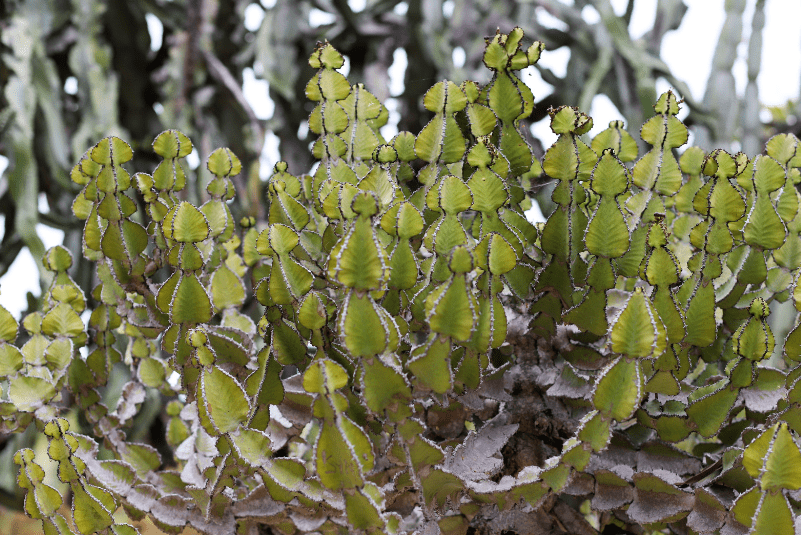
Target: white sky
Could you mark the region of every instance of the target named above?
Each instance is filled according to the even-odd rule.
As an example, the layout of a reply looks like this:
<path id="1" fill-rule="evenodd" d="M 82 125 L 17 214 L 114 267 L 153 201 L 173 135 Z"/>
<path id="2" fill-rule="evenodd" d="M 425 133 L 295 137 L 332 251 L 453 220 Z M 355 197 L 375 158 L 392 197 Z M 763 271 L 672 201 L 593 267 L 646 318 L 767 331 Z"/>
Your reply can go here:
<path id="1" fill-rule="evenodd" d="M 760 100 L 764 105 L 783 105 L 787 100 L 798 98 L 801 81 L 801 3 L 794 0 L 767 0 L 761 71 L 758 80 Z M 702 99 L 714 51 L 724 20 L 724 0 L 684 0 L 689 8 L 678 31 L 667 33 L 663 43 L 662 57 L 678 79 L 685 81 L 696 99 Z M 28 290 L 38 294 L 38 274 L 31 254 L 25 249 L 19 255 L 7 274 L 0 279 L 0 303 L 19 319 Z M 260 120 L 272 117 L 274 105 L 267 95 L 267 82 L 257 79 L 251 68 L 245 73 L 244 92 Z M 747 79 L 745 62 L 755 0 L 746 0 L 747 4 L 743 19 L 744 37 L 738 48 L 738 57 L 734 70 L 738 92 L 742 95 Z M 630 29 L 634 38 L 643 34 L 653 23 L 657 0 L 636 0 Z M 590 112 L 595 125 L 592 136 L 604 128 L 609 121 L 622 117 L 606 97 L 595 97 Z M 401 50 L 395 54 L 391 77 L 391 95 L 402 91 L 406 57 Z M 559 74 L 565 72 L 569 51 L 544 51 L 540 62 Z M 268 173 L 278 158 L 276 137 L 269 133 L 262 158 L 262 174 Z M 531 68 L 524 80 L 532 87 L 536 100 L 540 100 L 552 91 Z M 63 233 L 40 224 L 37 229 L 47 248 L 62 242 Z M 247 8 L 245 26 L 252 31 L 259 27 L 264 10 L 254 3 Z M 534 131 L 547 147 L 555 139 L 545 120 L 534 126 Z M 147 21 L 154 47 L 161 46 L 161 28 L 157 18 L 150 16 Z M 397 119 L 393 113 L 393 103 L 390 98 L 390 122 L 382 133 L 391 138 Z M 314 10 L 312 24 L 329 23 L 325 13 Z M 355 12 L 364 8 L 365 0 L 348 0 Z M 627 0 L 611 0 L 617 12 L 622 14 Z M 585 8 L 584 16 L 588 21 L 599 18 L 592 8 Z M 7 166 L 7 160 L 0 155 L 0 176 Z M 541 9 L 538 15 L 542 23 L 548 24 L 547 16 Z M 456 50 L 454 61 L 463 60 L 463 51 Z M 668 84 L 662 80 L 657 89 L 661 91 L 668 89 Z M 260 0 L 263 6 L 269 8 L 275 0 Z M 447 0 L 443 4 L 444 10 L 452 9 L 453 3 Z M 40 207 L 46 210 L 46 202 L 42 196 Z M 64 89 L 74 93 L 72 85 Z M 0 214 L 0 236 L 3 229 Z M 403 3 L 396 10 L 403 12 Z M 570 5 L 573 0 L 561 0 Z M 557 26 L 560 21 L 550 21 Z"/>
<path id="2" fill-rule="evenodd" d="M 767 0 L 765 11 L 766 21 L 764 30 L 761 68 L 757 81 L 760 100 L 764 105 L 783 105 L 790 99 L 798 99 L 801 82 L 801 3 L 794 0 Z M 666 33 L 662 47 L 662 58 L 677 78 L 687 83 L 694 99 L 702 100 L 716 45 L 725 19 L 724 0 L 684 0 L 688 9 L 678 30 Z M 743 36 L 738 48 L 738 57 L 733 68 L 738 94 L 743 95 L 747 81 L 746 58 L 756 0 L 746 0 L 746 7 L 743 17 Z M 656 11 L 657 0 L 636 0 L 630 28 L 633 38 L 639 37 L 652 27 Z M 623 117 L 606 96 L 596 96 L 590 111 L 594 124 L 591 137 L 607 127 L 609 121 Z M 552 52 L 545 51 L 540 62 L 558 73 L 564 73 L 569 53 L 565 48 Z M 534 126 L 534 131 L 547 148 L 555 139 L 546 120 Z M 532 88 L 537 100 L 550 93 L 550 87 L 535 75 L 526 81 Z M 611 0 L 616 12 L 623 15 L 627 0 Z M 585 7 L 584 15 L 587 20 L 599 19 L 594 9 Z M 663 78 L 656 82 L 659 93 L 671 88 Z M 684 118 L 686 110 L 679 117 Z"/>

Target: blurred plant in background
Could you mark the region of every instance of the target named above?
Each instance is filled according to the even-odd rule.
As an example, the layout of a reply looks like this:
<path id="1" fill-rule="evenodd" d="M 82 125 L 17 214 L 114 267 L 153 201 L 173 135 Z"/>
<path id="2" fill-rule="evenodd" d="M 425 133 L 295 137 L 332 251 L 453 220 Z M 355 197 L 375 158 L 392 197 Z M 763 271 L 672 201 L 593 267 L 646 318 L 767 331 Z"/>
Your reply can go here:
<path id="1" fill-rule="evenodd" d="M 760 123 L 756 78 L 759 72 L 765 0 L 757 1 L 748 48 L 748 85 L 743 99 L 737 96 L 731 71 L 743 32 L 745 0 L 726 1 L 726 15 L 703 103 L 694 101 L 684 81 L 675 78 L 660 56 L 664 36 L 680 25 L 688 7 L 680 0 L 659 1 L 652 28 L 635 41 L 628 30 L 636 0 L 629 0 L 622 16 L 617 16 L 610 0 L 575 0 L 571 6 L 556 0 L 515 1 L 501 0 L 314 0 L 217 1 L 213 0 L 16 0 L 0 4 L 1 53 L 0 58 L 0 155 L 9 160 L 0 180 L 0 211 L 5 219 L 0 251 L 0 276 L 6 272 L 23 247 L 29 248 L 45 281 L 47 276 L 39 260 L 45 251 L 35 226 L 38 222 L 65 231 L 64 245 L 77 252 L 80 244 L 80 225 L 70 218 L 70 200 L 75 193 L 68 179 L 69 168 L 95 139 L 109 135 L 122 135 L 134 145 L 136 165 L 153 164 L 154 155 L 146 148 L 154 131 L 178 127 L 197 142 L 193 173 L 215 146 L 226 145 L 239 155 L 246 171 L 238 187 L 244 193 L 231 208 L 235 215 L 260 215 L 264 184 L 258 161 L 267 140 L 296 173 L 310 170 L 308 124 L 309 103 L 294 96 L 302 93 L 311 72 L 305 61 L 317 40 L 329 40 L 348 57 L 351 81 L 362 83 L 382 101 L 389 97 L 392 115 L 400 130 L 419 131 L 428 119 L 422 108 L 422 95 L 436 79 L 479 79 L 487 76 L 481 62 L 484 36 L 519 25 L 527 34 L 544 42 L 547 50 L 570 49 L 569 62 L 564 77 L 543 66 L 532 67 L 553 89 L 551 95 L 539 95 L 531 123 L 544 119 L 550 105 L 568 103 L 588 112 L 596 95 L 606 95 L 629 124 L 641 125 L 657 95 L 656 82 L 661 77 L 681 94 L 690 108 L 686 124 L 695 127 L 701 148 L 726 147 L 736 141 L 749 156 L 757 153 L 771 134 L 800 130 L 794 121 L 797 104 L 790 104 L 785 112 L 775 109 L 769 123 Z M 243 92 L 244 83 L 265 80 L 275 111 L 256 113 Z M 89 270 L 79 264 L 73 268 L 85 293 L 90 289 Z M 390 68 L 402 73 L 403 87 L 390 93 Z M 202 190 L 192 179 L 185 196 L 198 203 Z M 33 138 L 48 140 L 36 149 Z M 39 201 L 44 194 L 49 212 Z M 537 152 L 542 145 L 531 139 Z"/>

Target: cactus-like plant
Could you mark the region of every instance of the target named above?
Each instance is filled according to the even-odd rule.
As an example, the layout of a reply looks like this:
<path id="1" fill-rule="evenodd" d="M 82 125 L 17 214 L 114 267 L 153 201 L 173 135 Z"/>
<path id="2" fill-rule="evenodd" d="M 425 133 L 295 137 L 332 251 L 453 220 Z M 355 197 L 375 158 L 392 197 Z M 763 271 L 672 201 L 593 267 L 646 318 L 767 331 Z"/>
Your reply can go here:
<path id="1" fill-rule="evenodd" d="M 83 254 L 97 265 L 87 328 L 81 318 L 88 301 L 70 277 L 71 254 L 61 246 L 48 250 L 43 264 L 54 274 L 41 311 L 24 317 L 25 343 L 17 347 L 18 322 L 0 307 L 0 421 L 4 433 L 35 429 L 47 438 L 46 452 L 21 449 L 15 456 L 27 514 L 42 519 L 45 533 L 130 534 L 137 531 L 114 513 L 121 507 L 134 521 L 148 515 L 164 532 L 179 533 L 187 524 L 202 533 L 340 533 L 595 532 L 608 524 L 682 533 L 793 533 L 801 500 L 801 326 L 778 343 L 767 322 L 771 305 L 791 300 L 801 311 L 801 218 L 799 214 L 800 142 L 791 135 L 775 136 L 757 157 L 684 147 L 688 131 L 676 116 L 681 103 L 671 91 L 660 96 L 639 135 L 652 148 L 637 160 L 638 144 L 618 120 L 590 141 L 591 118 L 570 106 L 549 111 L 557 140 L 538 163 L 518 129 L 534 107 L 533 95 L 514 73 L 537 62 L 542 44 L 521 47 L 523 32 L 518 28 L 487 39 L 483 62 L 494 73 L 489 84 L 438 82 L 426 93 L 423 104 L 434 116 L 418 135 L 405 131 L 388 141 L 379 134 L 388 112 L 374 96 L 339 73 L 344 58 L 328 43 L 319 44 L 308 62 L 317 72 L 305 89 L 315 106 L 308 121 L 318 165 L 313 175 L 294 176 L 283 161 L 269 180 L 265 222 L 246 217 L 237 225 L 228 209 L 241 163 L 229 149 L 217 149 L 208 159 L 207 201 L 198 208 L 180 197 L 187 180 L 179 161 L 191 152 L 191 140 L 173 129 L 157 135 L 152 149 L 162 159 L 152 174 L 128 172 L 132 148 L 118 137 L 107 137 L 90 149 L 72 171 L 72 180 L 83 188 L 72 208 L 84 225 Z M 553 180 L 555 210 L 544 224 L 533 226 L 521 212 L 527 197 L 521 181 L 544 173 Z M 163 407 L 164 438 L 149 444 L 131 440 L 126 432 L 147 407 Z M 130 379 L 112 400 L 108 381 L 122 374 Z M 570 518 L 569 529 L 547 524 L 548 518 Z M 51 464 L 59 485 L 45 476 Z"/>

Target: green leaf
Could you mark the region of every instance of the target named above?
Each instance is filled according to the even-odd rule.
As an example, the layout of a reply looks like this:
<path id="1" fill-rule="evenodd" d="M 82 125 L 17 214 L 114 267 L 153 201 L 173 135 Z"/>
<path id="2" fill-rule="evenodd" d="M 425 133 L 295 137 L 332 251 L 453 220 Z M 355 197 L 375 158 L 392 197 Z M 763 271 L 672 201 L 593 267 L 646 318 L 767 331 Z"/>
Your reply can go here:
<path id="1" fill-rule="evenodd" d="M 415 136 L 411 132 L 403 131 L 397 134 L 393 139 L 391 143 L 397 152 L 399 160 L 403 162 L 408 162 L 413 160 L 417 157 L 414 152 L 414 144 L 416 140 Z"/>
<path id="2" fill-rule="evenodd" d="M 270 357 L 270 347 L 268 346 L 260 351 L 257 356 L 259 366 L 258 370 L 254 371 L 246 380 L 246 389 L 247 393 L 250 398 L 255 398 L 256 402 L 263 405 L 270 404 L 278 404 L 283 400 L 284 394 L 284 388 L 280 378 L 280 374 L 281 368 L 280 364 Z"/>
<path id="3" fill-rule="evenodd" d="M 745 449 L 743 453 L 743 466 L 752 477 L 757 478 L 762 470 L 764 464 L 775 436 L 778 425 L 774 425 L 752 441 Z"/>
<path id="4" fill-rule="evenodd" d="M 298 235 L 294 230 L 287 226 L 282 224 L 273 224 L 266 230 L 261 232 L 257 241 L 257 249 L 260 254 L 271 256 L 275 254 L 283 254 L 288 253 L 294 249 L 299 243 L 299 239 Z"/>
<path id="5" fill-rule="evenodd" d="M 743 229 L 743 237 L 747 244 L 765 249 L 777 249 L 784 243 L 787 231 L 784 223 L 770 199 L 770 194 L 784 185 L 785 177 L 784 169 L 773 158 L 758 156 L 753 166 L 754 171 L 751 179 L 756 195 Z"/>
<path id="6" fill-rule="evenodd" d="M 112 525 L 114 521 L 111 515 L 115 508 L 108 509 L 103 503 L 94 496 L 89 494 L 84 490 L 84 486 L 73 486 L 73 517 L 76 527 L 80 533 L 88 535 L 102 530 Z"/>
<path id="7" fill-rule="evenodd" d="M 597 384 L 593 400 L 594 406 L 603 414 L 620 421 L 627 420 L 633 414 L 644 394 L 642 372 L 638 360 L 629 360 L 620 356 L 603 370 Z"/>
<path id="8" fill-rule="evenodd" d="M 345 286 L 359 290 L 369 290 L 380 289 L 389 276 L 386 253 L 383 247 L 378 243 L 369 219 L 361 216 L 355 220 L 349 231 L 337 244 L 333 249 L 328 260 L 328 271 L 329 277 L 339 282 Z"/>
<path id="9" fill-rule="evenodd" d="M 437 523 L 442 534 L 445 535 L 461 535 L 468 532 L 470 521 L 463 515 L 453 515 L 449 516 L 446 516 L 440 519 Z"/>
<path id="10" fill-rule="evenodd" d="M 181 271 L 176 271 L 160 286 L 156 299 L 156 304 L 161 312 L 165 313 L 169 313 L 171 302 L 176 288 L 181 276 Z"/>
<path id="11" fill-rule="evenodd" d="M 10 344 L 0 344 L 0 377 L 3 377 L 11 375 L 15 373 L 23 367 L 23 357 L 19 350 Z"/>
<path id="12" fill-rule="evenodd" d="M 409 239 L 419 234 L 424 229 L 424 223 L 422 215 L 409 201 L 402 201 L 391 206 L 382 217 L 380 223 L 383 230 L 389 234 L 404 239 Z"/>
<path id="13" fill-rule="evenodd" d="M 462 341 L 469 339 L 476 323 L 476 299 L 468 287 L 464 278 L 460 276 L 454 276 L 429 294 L 425 302 L 426 319 L 430 326 L 432 331 Z"/>
<path id="14" fill-rule="evenodd" d="M 241 305 L 245 299 L 245 291 L 243 283 L 240 279 L 227 265 L 223 264 L 214 273 L 211 280 L 211 293 L 212 299 L 215 309 L 220 310 L 227 307 Z"/>
<path id="15" fill-rule="evenodd" d="M 695 290 L 685 310 L 685 320 L 687 331 L 684 343 L 701 347 L 708 346 L 714 342 L 717 329 L 714 317 L 715 307 L 715 295 L 712 283 L 704 281 L 699 282 L 690 277 L 685 284 L 695 286 Z"/>
<path id="16" fill-rule="evenodd" d="M 455 476 L 440 469 L 434 469 L 429 474 L 422 478 L 423 494 L 424 499 L 427 504 L 435 502 L 441 507 L 450 495 L 454 495 L 463 488 L 463 483 Z"/>
<path id="17" fill-rule="evenodd" d="M 489 105 L 501 121 L 509 123 L 516 121 L 524 115 L 524 102 L 521 96 L 519 88 L 519 81 L 512 79 L 508 74 L 499 74 L 495 79 L 489 92 Z"/>
<path id="18" fill-rule="evenodd" d="M 737 389 L 729 389 L 724 380 L 721 384 L 710 385 L 710 388 L 715 388 L 713 392 L 698 399 L 690 404 L 687 409 L 687 414 L 697 426 L 698 433 L 705 437 L 710 437 L 717 432 L 730 413 L 739 393 Z"/>
<path id="19" fill-rule="evenodd" d="M 610 420 L 606 419 L 603 414 L 596 410 L 590 412 L 581 419 L 580 426 L 576 436 L 583 442 L 588 443 L 595 452 L 599 452 L 605 448 L 611 439 L 611 433 Z"/>
<path id="20" fill-rule="evenodd" d="M 214 367 L 210 369 L 204 369 L 201 373 L 199 387 L 202 401 L 213 426 L 218 433 L 230 433 L 245 423 L 250 411 L 250 405 L 245 391 L 235 378 L 220 368 Z"/>
<path id="21" fill-rule="evenodd" d="M 185 173 L 180 163 L 173 159 L 165 159 L 157 166 L 153 173 L 151 187 L 157 190 L 164 191 L 172 190 L 177 191 L 181 190 L 185 186 L 186 178 Z M 142 173 L 137 175 L 138 180 L 148 180 L 142 177 Z"/>
<path id="22" fill-rule="evenodd" d="M 468 241 L 468 236 L 457 215 L 445 213 L 436 223 L 430 225 L 424 237 L 424 244 L 429 250 L 433 250 L 442 257 L 446 257 L 454 247 L 465 245 Z"/>
<path id="23" fill-rule="evenodd" d="M 297 230 L 301 230 L 306 227 L 310 220 L 309 212 L 306 209 L 300 202 L 286 192 L 284 182 L 274 178 L 270 183 L 270 191 L 274 193 L 268 217 L 269 224 L 280 223 L 293 226 Z"/>
<path id="24" fill-rule="evenodd" d="M 496 348 L 501 346 L 505 342 L 507 331 L 507 318 L 502 304 L 497 295 L 490 298 L 481 295 L 478 299 L 477 322 L 476 328 L 470 341 L 470 346 L 480 352 L 485 352 L 491 348 Z M 466 373 L 468 370 L 462 367 L 459 374 Z M 475 372 L 477 375 L 478 371 L 476 368 Z"/>
<path id="25" fill-rule="evenodd" d="M 478 89 L 476 83 L 471 81 L 464 81 L 462 88 L 468 98 L 468 103 L 466 107 L 466 112 L 469 123 L 470 123 L 471 133 L 476 137 L 484 136 L 489 134 L 495 129 L 497 122 L 497 116 L 491 109 L 475 101 L 478 97 Z"/>
<path id="26" fill-rule="evenodd" d="M 310 67 L 322 69 L 308 85 L 306 89 L 307 98 L 314 101 L 324 98 L 337 101 L 346 98 L 351 88 L 344 76 L 332 70 L 341 68 L 344 63 L 343 56 L 328 43 L 322 43 L 314 52 L 309 61 Z"/>
<path id="27" fill-rule="evenodd" d="M 53 247 L 48 250 L 44 259 L 43 260 L 47 268 L 52 271 L 57 272 L 65 271 L 73 265 L 72 255 L 69 250 L 58 244 L 57 246 Z"/>
<path id="28" fill-rule="evenodd" d="M 350 121 L 342 134 L 342 138 L 349 139 L 354 143 L 348 147 L 352 155 L 363 160 L 372 159 L 377 148 L 384 140 L 378 129 L 385 124 L 388 118 L 388 112 L 368 91 L 364 90 L 362 84 L 357 84 L 343 104 L 343 109 L 348 117 L 352 116 L 349 112 L 348 101 L 358 93 L 360 105 L 366 100 L 365 95 L 372 96 L 376 107 L 362 114 L 355 115 L 358 120 L 354 122 Z M 332 125 L 328 129 L 333 131 L 340 128 L 339 123 L 335 124 L 327 123 Z"/>
<path id="29" fill-rule="evenodd" d="M 354 449 L 346 442 L 343 432 L 334 424 L 323 424 L 315 449 L 316 470 L 322 484 L 329 489 L 336 490 L 356 487 L 363 484 L 361 465 L 354 457 Z"/>
<path id="30" fill-rule="evenodd" d="M 164 364 L 160 359 L 151 356 L 151 357 L 143 359 L 140 363 L 138 369 L 138 376 L 140 381 L 146 386 L 153 388 L 159 388 L 166 382 L 166 369 Z"/>
<path id="31" fill-rule="evenodd" d="M 463 110 L 467 104 L 467 100 L 462 90 L 452 82 L 446 81 L 437 83 L 428 90 L 425 95 L 423 101 L 424 107 L 431 112 L 451 114 Z"/>
<path id="32" fill-rule="evenodd" d="M 127 524 L 115 524 L 110 528 L 114 535 L 139 535 L 139 531 L 135 528 Z"/>
<path id="33" fill-rule="evenodd" d="M 494 275 L 502 275 L 512 270 L 517 265 L 517 256 L 511 245 L 498 233 L 492 232 L 486 234 L 482 240 L 477 244 L 474 252 L 477 266 L 482 269 L 487 270 Z"/>
<path id="34" fill-rule="evenodd" d="M 218 148 L 209 155 L 207 162 L 207 169 L 213 174 L 218 177 L 237 176 L 241 171 L 241 163 L 234 153 L 229 148 Z"/>
<path id="35" fill-rule="evenodd" d="M 562 320 L 575 325 L 581 329 L 597 336 L 602 336 L 607 333 L 608 327 L 605 310 L 607 306 L 607 300 L 604 290 L 598 291 L 589 289 L 580 303 L 566 311 L 562 315 Z M 604 265 L 599 262 L 595 265 Z"/>
<path id="36" fill-rule="evenodd" d="M 412 348 L 411 357 L 407 365 L 414 375 L 416 382 L 437 393 L 444 394 L 451 389 L 453 382 L 452 371 L 449 361 L 451 346 L 449 339 L 445 337 L 431 336 L 425 344 Z"/>
<path id="37" fill-rule="evenodd" d="M 359 490 L 345 495 L 345 504 L 348 521 L 351 527 L 358 530 L 381 527 L 383 524 L 378 506 L 373 499 L 364 494 Z"/>
<path id="38" fill-rule="evenodd" d="M 549 112 L 551 119 L 551 127 L 555 134 L 576 134 L 580 135 L 589 131 L 592 127 L 592 119 L 585 114 L 574 108 L 566 106 L 562 106 L 557 109 Z M 550 172 L 542 166 L 546 173 L 552 176 Z"/>
<path id="39" fill-rule="evenodd" d="M 565 487 L 571 474 L 572 468 L 565 464 L 561 463 L 557 457 L 550 457 L 546 462 L 544 469 L 539 474 L 543 482 L 547 484 L 554 492 L 559 492 Z"/>
<path id="40" fill-rule="evenodd" d="M 233 224 L 230 212 L 226 204 L 221 201 L 212 199 L 205 203 L 200 207 L 200 211 L 206 218 L 210 231 L 209 235 L 212 237 L 220 236 Z"/>
<path id="41" fill-rule="evenodd" d="M 367 217 L 375 215 L 380 209 L 380 202 L 376 195 L 369 191 L 365 190 L 356 193 L 350 203 L 350 209 L 356 214 Z"/>
<path id="42" fill-rule="evenodd" d="M 408 382 L 399 368 L 388 364 L 377 358 L 369 361 L 364 359 L 363 364 L 364 373 L 362 377 L 363 385 L 363 394 L 368 408 L 374 413 L 382 415 L 386 409 L 386 416 L 392 421 L 398 421 L 412 415 L 408 403 L 411 398 L 411 391 Z"/>
<path id="43" fill-rule="evenodd" d="M 295 330 L 283 321 L 272 326 L 271 346 L 276 358 L 278 362 L 285 365 L 298 363 L 304 359 L 306 355 L 306 345 Z"/>
<path id="44" fill-rule="evenodd" d="M 793 134 L 777 134 L 769 139 L 766 145 L 766 151 L 768 156 L 775 159 L 784 166 L 787 166 L 793 159 L 797 159 L 799 155 L 798 146 L 798 139 Z"/>
<path id="45" fill-rule="evenodd" d="M 737 497 L 737 499 L 731 509 L 731 515 L 737 522 L 749 528 L 753 525 L 753 518 L 760 504 L 761 499 L 766 495 L 760 491 L 758 487 L 754 486 L 753 488 Z"/>
<path id="46" fill-rule="evenodd" d="M 629 248 L 630 236 L 624 215 L 616 199 L 620 195 L 628 189 L 628 179 L 626 169 L 610 150 L 606 148 L 593 171 L 590 186 L 594 192 L 600 195 L 600 200 L 588 224 L 584 238 L 588 251 L 598 256 L 609 258 L 621 257 Z"/>
<path id="47" fill-rule="evenodd" d="M 130 145 L 121 139 L 113 136 L 105 138 L 92 148 L 90 152 L 92 160 L 104 166 L 114 166 L 131 161 L 133 154 Z"/>
<path id="48" fill-rule="evenodd" d="M 22 412 L 33 412 L 54 397 L 56 393 L 55 386 L 43 378 L 30 376 L 17 376 L 10 379 L 10 383 L 8 393 L 9 398 L 16 408 Z"/>
<path id="49" fill-rule="evenodd" d="M 508 196 L 507 188 L 500 176 L 491 170 L 485 168 L 483 169 L 479 168 L 473 175 L 468 182 L 468 186 L 473 198 L 472 209 L 488 213 L 495 212 L 507 202 Z M 483 147 L 483 144 L 478 144 L 474 147 Z"/>
<path id="50" fill-rule="evenodd" d="M 668 239 L 668 232 L 664 222 L 664 217 L 658 215 L 649 227 L 646 238 L 647 248 L 647 253 L 640 267 L 640 276 L 651 284 L 657 286 L 671 286 L 679 282 L 679 271 L 676 259 L 672 251 L 667 247 Z"/>
<path id="51" fill-rule="evenodd" d="M 399 241 L 391 253 L 389 265 L 390 269 L 390 278 L 388 282 L 390 287 L 401 289 L 409 289 L 415 286 L 418 280 L 419 268 L 415 254 L 410 243 L 402 241 Z"/>
<path id="52" fill-rule="evenodd" d="M 313 284 L 314 278 L 311 272 L 287 255 L 283 254 L 274 260 L 271 269 L 269 283 L 269 287 L 270 295 L 276 304 L 287 305 L 300 298 L 310 290 Z"/>
<path id="53" fill-rule="evenodd" d="M 48 346 L 45 352 L 45 358 L 48 364 L 54 371 L 59 370 L 65 370 L 69 365 L 73 359 L 74 347 L 73 339 L 59 337 Z"/>
<path id="54" fill-rule="evenodd" d="M 50 336 L 66 336 L 73 337 L 78 336 L 84 332 L 85 327 L 83 322 L 73 308 L 65 303 L 60 303 L 47 313 L 42 321 L 42 332 Z"/>
<path id="55" fill-rule="evenodd" d="M 742 172 L 743 168 L 734 159 L 731 155 L 721 150 L 715 150 L 707 157 L 704 169 L 705 174 L 715 177 L 710 181 L 711 189 L 706 198 L 701 197 L 704 187 L 696 195 L 697 204 L 696 210 L 704 214 L 708 213 L 712 220 L 709 231 L 705 234 L 703 247 L 708 253 L 719 254 L 730 251 L 733 245 L 733 238 L 728 223 L 741 219 L 745 213 L 745 204 L 740 192 L 730 183 L 730 178 Z"/>
<path id="56" fill-rule="evenodd" d="M 355 290 L 348 293 L 342 305 L 338 326 L 343 342 L 349 353 L 355 357 L 368 356 L 382 353 L 388 350 L 393 350 L 397 344 L 398 336 L 398 330 L 394 320 L 378 305 L 372 299 L 369 294 L 361 294 Z"/>
<path id="57" fill-rule="evenodd" d="M 152 146 L 155 153 L 164 158 L 178 158 L 188 156 L 192 150 L 192 143 L 190 139 L 182 133 L 176 130 L 167 130 L 158 135 L 154 140 Z"/>
<path id="58" fill-rule="evenodd" d="M 595 153 L 600 154 L 606 149 L 612 149 L 616 157 L 622 162 L 632 161 L 637 157 L 638 149 L 636 142 L 632 136 L 625 130 L 623 121 L 617 120 L 612 120 L 607 128 L 594 137 L 592 141 L 591 148 Z"/>
<path id="59" fill-rule="evenodd" d="M 63 503 L 60 493 L 55 489 L 45 484 L 41 484 L 36 486 L 33 492 L 37 509 L 42 516 L 48 517 L 53 516 Z M 26 508 L 27 506 L 28 496 L 26 496 Z"/>
<path id="60" fill-rule="evenodd" d="M 322 394 L 331 393 L 342 388 L 348 384 L 348 375 L 346 370 L 341 366 L 335 362 L 328 359 L 320 359 L 314 361 L 307 369 L 303 377 L 303 387 L 308 392 Z"/>
<path id="61" fill-rule="evenodd" d="M 614 323 L 611 330 L 612 351 L 632 357 L 656 357 L 662 354 L 666 346 L 666 331 L 664 325 L 651 304 L 638 287 L 629 299 L 620 315 Z"/>
<path id="62" fill-rule="evenodd" d="M 203 213 L 192 205 L 184 201 L 179 204 L 175 210 L 172 218 L 168 215 L 165 221 L 165 235 L 169 238 L 182 243 L 199 242 L 204 240 L 209 236 L 210 230 L 209 224 Z"/>
<path id="63" fill-rule="evenodd" d="M 5 307 L 0 306 L 0 340 L 7 342 L 12 342 L 16 339 L 18 330 L 18 324 L 16 320 Z M 6 344 L 0 344 L 1 348 Z"/>
<path id="64" fill-rule="evenodd" d="M 801 360 L 801 324 L 795 326 L 788 334 L 784 346 L 784 357 L 795 362 Z"/>
<path id="65" fill-rule="evenodd" d="M 181 275 L 171 299 L 169 311 L 172 323 L 190 323 L 194 324 L 203 323 L 209 321 L 212 315 L 212 306 L 208 295 L 205 289 L 198 280 L 197 276 L 193 273 L 188 275 Z"/>
<path id="66" fill-rule="evenodd" d="M 562 455 L 562 461 L 566 467 L 574 468 L 577 470 L 584 470 L 588 463 L 589 463 L 591 452 L 585 448 L 581 442 L 574 438 L 564 444 Z"/>
<path id="67" fill-rule="evenodd" d="M 306 294 L 298 310 L 298 320 L 300 324 L 309 329 L 320 329 L 326 324 L 328 316 L 325 305 L 320 295 L 315 290 Z"/>
<path id="68" fill-rule="evenodd" d="M 266 433 L 256 430 L 239 427 L 232 431 L 229 435 L 231 442 L 239 456 L 244 459 L 250 464 L 254 466 L 260 466 L 264 464 L 264 460 L 268 455 L 271 450 L 270 446 L 271 442 Z"/>
<path id="69" fill-rule="evenodd" d="M 754 528 L 753 533 L 759 534 L 778 533 L 792 533 L 794 530 L 794 516 L 791 508 L 784 494 L 780 492 L 778 493 L 764 493 L 754 523 Z"/>
<path id="70" fill-rule="evenodd" d="M 428 162 L 440 162 L 446 164 L 453 163 L 461 159 L 465 152 L 466 142 L 454 118 L 449 115 L 445 116 L 438 114 L 426 125 L 417 137 L 415 144 L 415 152 L 417 157 Z"/>
<path id="71" fill-rule="evenodd" d="M 641 138 L 646 142 L 653 145 L 652 149 L 640 159 L 634 167 L 632 175 L 634 184 L 645 190 L 655 190 L 664 195 L 672 195 L 678 191 L 681 184 L 681 175 L 678 163 L 673 155 L 672 149 L 682 146 L 686 143 L 688 136 L 687 128 L 675 116 L 679 108 L 674 94 L 669 91 L 661 95 L 654 108 L 658 115 L 646 121 L 641 130 Z"/>
<path id="72" fill-rule="evenodd" d="M 760 482 L 761 488 L 766 491 L 771 491 L 778 489 L 796 490 L 801 488 L 801 453 L 796 445 L 786 423 L 781 423 L 774 427 L 776 431 L 772 444 L 765 463 L 764 471 L 761 475 Z M 745 448 L 744 459 L 749 453 L 749 449 Z"/>

